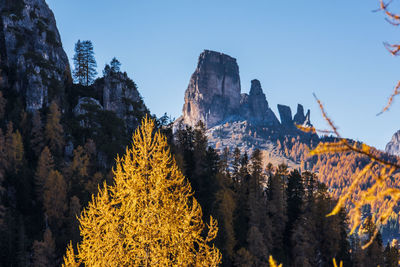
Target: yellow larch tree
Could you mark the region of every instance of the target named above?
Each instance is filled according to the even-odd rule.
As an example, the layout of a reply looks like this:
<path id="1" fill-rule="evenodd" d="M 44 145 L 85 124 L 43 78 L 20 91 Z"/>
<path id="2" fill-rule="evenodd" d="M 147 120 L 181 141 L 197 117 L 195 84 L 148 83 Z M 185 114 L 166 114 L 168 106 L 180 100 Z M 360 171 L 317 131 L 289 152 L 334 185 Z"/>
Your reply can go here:
<path id="1" fill-rule="evenodd" d="M 83 264 L 87 266 L 217 266 L 221 260 L 221 255 L 218 249 L 210 243 L 216 236 L 218 230 L 216 222 L 211 216 L 207 234 L 202 219 L 202 211 L 200 206 L 193 196 L 193 192 L 190 185 L 179 169 L 168 148 L 166 138 L 159 132 L 154 130 L 154 122 L 150 119 L 144 118 L 140 127 L 134 132 L 132 148 L 126 148 L 126 154 L 121 158 L 117 157 L 117 165 L 114 171 L 114 182 L 111 186 L 104 184 L 97 195 L 92 197 L 92 200 L 79 218 L 82 241 L 77 246 L 77 255 L 70 244 L 64 259 L 64 266 L 74 266 L 74 264 Z"/>

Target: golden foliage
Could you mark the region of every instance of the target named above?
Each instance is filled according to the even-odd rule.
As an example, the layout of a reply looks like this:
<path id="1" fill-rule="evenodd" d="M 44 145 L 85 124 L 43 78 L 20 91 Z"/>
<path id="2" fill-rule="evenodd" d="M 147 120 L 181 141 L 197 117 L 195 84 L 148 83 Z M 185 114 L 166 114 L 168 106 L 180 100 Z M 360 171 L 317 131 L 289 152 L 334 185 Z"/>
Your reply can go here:
<path id="1" fill-rule="evenodd" d="M 328 123 L 338 140 L 333 142 L 322 142 L 314 149 L 309 153 L 312 155 L 318 155 L 335 154 L 344 155 L 347 153 L 354 153 L 363 157 L 370 162 L 360 170 L 354 172 L 350 185 L 345 187 L 341 193 L 337 204 L 328 216 L 337 215 L 342 207 L 347 206 L 349 213 L 350 221 L 352 228 L 350 234 L 354 233 L 357 229 L 362 234 L 362 225 L 363 221 L 362 214 L 362 208 L 368 205 L 374 213 L 373 220 L 377 227 L 373 236 L 363 247 L 364 248 L 369 246 L 379 231 L 379 227 L 387 222 L 395 207 L 400 199 L 400 189 L 393 187 L 391 182 L 391 178 L 394 172 L 400 168 L 397 162 L 388 161 L 383 158 L 376 149 L 365 144 L 361 144 L 356 142 L 352 144 L 347 140 L 342 138 L 332 120 L 328 117 L 320 100 L 314 95 L 318 103 L 324 118 Z"/>
<path id="2" fill-rule="evenodd" d="M 117 165 L 114 171 L 114 184 L 110 186 L 104 183 L 97 196 L 92 196 L 92 200 L 79 218 L 82 241 L 78 246 L 78 259 L 87 266 L 217 266 L 221 260 L 221 255 L 218 249 L 208 244 L 216 237 L 218 229 L 217 223 L 211 216 L 207 236 L 203 236 L 205 226 L 202 220 L 202 214 L 201 207 L 193 196 L 191 186 L 178 168 L 167 147 L 166 138 L 159 132 L 154 132 L 154 122 L 146 117 L 133 136 L 133 146 L 126 149 L 125 157 L 117 158 Z M 71 247 L 69 247 L 65 259 L 69 261 L 74 258 Z"/>
<path id="3" fill-rule="evenodd" d="M 269 257 L 269 263 L 270 267 L 282 267 L 282 264 L 280 264 L 278 265 L 276 261 L 275 261 L 271 255 Z"/>
<path id="4" fill-rule="evenodd" d="M 82 262 L 77 261 L 77 258 L 75 254 L 73 249 L 72 242 L 70 242 L 67 247 L 66 255 L 63 256 L 63 261 L 64 261 L 62 265 L 64 267 L 79 267 L 81 263 Z"/>
<path id="5" fill-rule="evenodd" d="M 336 260 L 337 259 L 333 258 L 333 266 L 336 267 L 343 267 L 343 263 L 341 260 L 340 263 L 338 266 Z"/>
<path id="6" fill-rule="evenodd" d="M 390 3 L 384 3 L 383 0 L 380 0 L 380 5 L 379 10 L 383 11 L 386 16 L 386 21 L 395 26 L 399 26 L 400 24 L 400 15 L 392 12 L 388 10 L 388 7 Z M 399 95 L 400 93 L 400 82 L 399 80 L 396 86 L 395 85 L 394 91 L 389 98 L 388 103 L 378 115 L 379 115 L 388 110 L 393 102 L 395 96 Z M 385 46 L 388 51 L 394 56 L 398 56 L 400 52 L 400 45 L 398 44 L 392 44 L 384 43 Z"/>

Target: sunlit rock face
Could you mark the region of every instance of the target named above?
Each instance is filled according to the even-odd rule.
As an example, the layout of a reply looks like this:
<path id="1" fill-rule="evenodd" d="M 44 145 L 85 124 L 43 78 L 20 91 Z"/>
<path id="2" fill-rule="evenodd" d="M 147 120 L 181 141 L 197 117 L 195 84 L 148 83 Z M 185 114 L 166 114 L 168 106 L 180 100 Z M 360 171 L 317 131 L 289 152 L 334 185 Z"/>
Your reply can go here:
<path id="1" fill-rule="evenodd" d="M 294 119 L 289 106 L 277 105 L 280 116 L 280 122 L 270 107 L 260 81 L 256 79 L 251 80 L 249 93 L 241 93 L 241 85 L 238 65 L 236 59 L 222 53 L 206 50 L 200 54 L 196 69 L 191 78 L 184 97 L 183 115 L 174 122 L 174 130 L 183 125 L 195 126 L 200 120 L 205 124 L 210 143 L 221 149 L 225 147 L 242 146 L 247 149 L 252 148 L 263 147 L 263 142 L 273 142 L 286 136 L 307 136 L 296 128 L 295 124 L 310 126 L 310 110 L 305 116 L 303 106 L 299 104 Z"/>
<path id="2" fill-rule="evenodd" d="M 253 79 L 249 85 L 249 93 L 242 93 L 238 65 L 236 59 L 222 53 L 206 50 L 200 54 L 196 69 L 191 77 L 190 81 L 185 93 L 182 116 L 175 121 L 173 127 L 175 132 L 185 126 L 195 126 L 200 120 L 206 125 L 206 134 L 210 146 L 220 152 L 226 149 L 232 151 L 236 148 L 250 154 L 256 149 L 262 150 L 264 161 L 273 163 L 277 165 L 281 163 L 287 164 L 292 168 L 300 168 L 299 162 L 295 162 L 280 154 L 277 141 L 283 142 L 294 137 L 301 142 L 310 143 L 312 139 L 317 143 L 318 135 L 302 132 L 294 124 L 299 124 L 307 127 L 311 126 L 309 109 L 305 115 L 303 105 L 298 105 L 296 114 L 293 118 L 290 106 L 278 105 L 280 120 L 276 117 L 267 100 L 268 92 L 262 86 L 259 80 Z"/>
<path id="3" fill-rule="evenodd" d="M 391 140 L 386 146 L 385 151 L 388 153 L 398 156 L 400 156 L 400 130 L 393 135 L 393 136 Z"/>
<path id="4" fill-rule="evenodd" d="M 54 16 L 44 0 L 1 0 L 0 6 L 0 89 L 12 90 L 16 93 L 24 97 L 27 111 L 32 111 L 45 107 L 54 99 L 61 99 L 64 94 L 65 83 L 71 83 L 71 77 L 69 64 L 67 56 L 62 47 L 61 41 Z"/>
<path id="5" fill-rule="evenodd" d="M 185 103 L 183 109 L 183 123 L 194 126 L 200 120 L 204 122 L 209 127 L 216 125 L 230 115 L 237 113 L 240 105 L 240 95 L 241 89 L 239 73 L 239 68 L 235 59 L 225 54 L 207 50 L 200 54 L 197 67 L 191 78 L 185 94 Z"/>

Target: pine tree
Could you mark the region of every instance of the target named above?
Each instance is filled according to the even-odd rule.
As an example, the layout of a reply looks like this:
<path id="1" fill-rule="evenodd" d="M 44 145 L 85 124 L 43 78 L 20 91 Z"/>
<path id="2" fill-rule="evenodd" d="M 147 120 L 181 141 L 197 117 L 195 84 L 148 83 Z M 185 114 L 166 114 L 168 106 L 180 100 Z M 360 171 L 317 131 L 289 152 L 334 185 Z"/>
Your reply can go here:
<path id="1" fill-rule="evenodd" d="M 255 265 L 258 266 L 264 265 L 269 255 L 269 250 L 265 242 L 264 237 L 266 237 L 270 243 L 270 237 L 269 221 L 266 215 L 267 215 L 263 190 L 263 183 L 265 179 L 263 175 L 262 160 L 261 150 L 257 149 L 252 154 L 250 168 L 251 174 L 246 182 L 248 183 L 248 203 L 247 203 L 249 211 L 249 227 L 247 234 L 248 251 L 256 257 Z"/>
<path id="2" fill-rule="evenodd" d="M 304 196 L 304 189 L 301 175 L 297 170 L 293 170 L 290 174 L 288 178 L 288 182 L 286 190 L 287 202 L 287 222 L 284 236 L 285 250 L 289 258 L 291 256 L 292 246 L 291 241 L 291 237 L 293 233 L 293 228 L 296 222 L 299 218 L 302 213 Z"/>
<path id="3" fill-rule="evenodd" d="M 14 132 L 13 131 L 13 124 L 10 122 L 7 126 L 7 132 L 5 138 L 5 153 L 7 162 L 6 164 L 8 168 L 8 170 L 13 172 L 15 175 L 21 168 L 23 163 L 24 155 L 24 149 L 22 137 L 19 131 L 18 130 Z"/>
<path id="4" fill-rule="evenodd" d="M 47 146 L 43 149 L 43 150 L 39 158 L 35 174 L 35 191 L 38 199 L 42 201 L 43 201 L 43 197 L 44 187 L 47 180 L 51 171 L 54 170 L 54 161 L 50 151 Z"/>
<path id="5" fill-rule="evenodd" d="M 63 137 L 64 132 L 63 128 L 60 122 L 61 118 L 61 113 L 57 104 L 53 101 L 50 106 L 45 127 L 45 140 L 48 145 L 50 150 L 54 156 L 58 156 L 62 154 L 62 152 L 64 145 L 64 135 Z"/>
<path id="6" fill-rule="evenodd" d="M 33 266 L 36 267 L 41 267 L 54 266 L 56 265 L 55 260 L 56 257 L 55 252 L 56 247 L 55 246 L 55 241 L 49 228 L 47 228 L 44 233 L 43 241 L 39 241 L 35 240 L 33 244 Z"/>
<path id="7" fill-rule="evenodd" d="M 81 206 L 79 198 L 77 196 L 73 196 L 70 200 L 69 207 L 68 221 L 69 231 L 71 239 L 73 242 L 77 242 L 79 239 L 79 222 L 77 218 L 79 215 L 81 211 Z"/>
<path id="8" fill-rule="evenodd" d="M 84 58 L 83 45 L 81 41 L 79 39 L 78 41 L 75 45 L 75 50 L 74 48 L 75 53 L 73 58 L 74 64 L 73 76 L 76 83 L 82 85 L 85 83 L 84 66 Z"/>
<path id="9" fill-rule="evenodd" d="M 385 262 L 385 267 L 397 267 L 400 259 L 399 246 L 398 241 L 395 239 L 394 238 L 391 244 L 388 243 L 386 247 L 384 252 Z"/>
<path id="10" fill-rule="evenodd" d="M 233 154 L 232 168 L 233 170 L 232 174 L 232 178 L 235 184 L 238 184 L 239 180 L 239 174 L 240 164 L 240 160 L 241 156 L 240 151 L 238 147 L 236 147 Z"/>
<path id="11" fill-rule="evenodd" d="M 32 123 L 31 138 L 30 143 L 33 150 L 36 156 L 39 156 L 44 146 L 43 129 L 43 124 L 41 120 L 40 112 L 39 111 L 35 111 L 33 115 Z"/>
<path id="12" fill-rule="evenodd" d="M 238 179 L 237 194 L 237 207 L 235 217 L 235 232 L 237 233 L 238 247 L 241 248 L 247 248 L 247 234 L 249 227 L 249 221 L 250 213 L 248 203 L 249 187 L 248 183 L 250 175 L 248 171 L 248 157 L 246 153 L 240 158 L 240 163 Z"/>
<path id="13" fill-rule="evenodd" d="M 244 248 L 240 248 L 235 255 L 234 266 L 247 267 L 253 267 L 254 265 L 254 257 L 248 250 Z"/>
<path id="14" fill-rule="evenodd" d="M 383 250 L 382 239 L 379 231 L 373 241 L 372 239 L 373 237 L 376 230 L 376 226 L 371 216 L 369 216 L 365 219 L 364 224 L 362 229 L 364 234 L 363 238 L 364 240 L 363 245 L 369 241 L 372 240 L 372 242 L 367 248 L 365 248 L 365 252 L 364 263 L 366 267 L 368 265 L 373 266 L 382 266 L 384 261 L 383 257 L 383 253 L 384 249 Z"/>
<path id="15" fill-rule="evenodd" d="M 154 122 L 146 118 L 134 134 L 132 148 L 127 148 L 124 158 L 117 158 L 117 166 L 114 172 L 115 180 L 112 186 L 105 185 L 84 210 L 80 218 L 82 242 L 78 246 L 78 255 L 74 254 L 70 245 L 65 256 L 65 265 L 74 263 L 76 258 L 88 266 L 213 266 L 219 265 L 221 257 L 219 250 L 209 244 L 215 237 L 217 233 L 216 221 L 211 217 L 207 236 L 203 238 L 202 233 L 205 227 L 203 222 L 201 208 L 195 198 L 191 197 L 193 193 L 189 183 L 178 169 L 176 164 L 167 148 L 166 138 L 158 132 L 154 133 Z"/>
<path id="16" fill-rule="evenodd" d="M 110 68 L 111 72 L 116 73 L 120 72 L 121 63 L 114 57 L 110 63 Z"/>
<path id="17" fill-rule="evenodd" d="M 283 236 L 287 220 L 286 207 L 286 197 L 285 182 L 287 178 L 287 166 L 280 164 L 274 175 L 271 176 L 269 180 L 268 193 L 267 213 L 269 216 L 273 229 L 271 229 L 273 244 L 273 254 L 280 262 L 284 262 L 283 247 Z"/>
<path id="18" fill-rule="evenodd" d="M 55 226 L 59 227 L 63 221 L 67 207 L 67 188 L 66 184 L 62 175 L 57 171 L 52 170 L 49 174 L 49 176 L 46 180 L 44 188 L 43 201 L 44 210 L 50 224 Z"/>
<path id="19" fill-rule="evenodd" d="M 89 199 L 86 193 L 86 184 L 90 181 L 89 176 L 89 167 L 90 159 L 84 148 L 82 146 L 78 146 L 73 152 L 73 160 L 65 171 L 65 175 L 68 179 L 69 191 L 77 196 L 86 203 Z"/>
<path id="20" fill-rule="evenodd" d="M 236 240 L 234 228 L 234 218 L 236 207 L 236 198 L 235 194 L 231 188 L 230 177 L 226 174 L 220 173 L 217 174 L 217 179 L 219 183 L 220 188 L 216 194 L 215 201 L 213 205 L 215 209 L 216 218 L 217 218 L 220 226 L 220 230 L 216 240 L 217 247 L 219 247 L 221 251 L 223 256 L 222 261 L 223 266 L 232 266 L 232 262 L 234 258 L 234 251 L 236 243 Z"/>
<path id="21" fill-rule="evenodd" d="M 73 75 L 76 83 L 81 85 L 88 86 L 92 84 L 97 73 L 96 69 L 97 65 L 94 55 L 93 45 L 91 41 L 87 40 L 81 42 L 79 39 L 75 46 L 75 54 L 73 59 L 74 63 L 74 68 Z"/>

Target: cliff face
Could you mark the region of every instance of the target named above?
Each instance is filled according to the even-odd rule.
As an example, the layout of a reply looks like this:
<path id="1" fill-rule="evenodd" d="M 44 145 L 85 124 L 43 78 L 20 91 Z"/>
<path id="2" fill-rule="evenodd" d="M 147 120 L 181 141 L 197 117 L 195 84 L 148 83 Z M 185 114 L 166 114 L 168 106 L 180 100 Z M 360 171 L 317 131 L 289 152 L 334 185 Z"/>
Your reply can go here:
<path id="1" fill-rule="evenodd" d="M 261 84 L 259 80 L 255 79 L 251 81 L 251 86 L 250 90 L 249 95 L 245 94 L 242 94 L 241 104 L 240 115 L 246 120 L 252 121 L 253 123 L 260 124 L 268 126 L 276 126 L 280 124 L 274 113 L 270 108 L 266 99 L 266 97 L 262 89 Z"/>
<path id="2" fill-rule="evenodd" d="M 67 56 L 63 49 L 59 33 L 56 26 L 56 22 L 53 14 L 44 0 L 1 0 L 0 5 L 0 89 L 4 89 L 13 90 L 14 93 L 24 97 L 27 111 L 31 111 L 36 110 L 46 106 L 53 98 L 61 98 L 64 93 L 65 84 L 71 81 L 71 75 Z"/>
<path id="3" fill-rule="evenodd" d="M 124 120 L 128 129 L 129 130 L 133 130 L 137 125 L 139 123 L 138 118 L 141 118 L 144 114 L 148 112 L 147 108 L 144 104 L 135 84 L 127 75 L 126 73 L 119 72 L 115 73 L 111 73 L 107 74 L 104 78 L 104 82 L 100 89 L 103 93 L 103 105 L 105 110 L 114 111 L 118 117 Z"/>
<path id="4" fill-rule="evenodd" d="M 183 122 L 189 125 L 195 125 L 200 119 L 209 127 L 214 126 L 228 116 L 237 112 L 240 104 L 240 93 L 241 89 L 239 73 L 239 68 L 234 58 L 224 54 L 212 51 L 205 50 L 200 56 L 198 61 L 198 65 L 190 80 L 189 85 L 185 94 L 185 103 L 183 109 Z"/>
<path id="5" fill-rule="evenodd" d="M 212 51 L 206 50 L 199 56 L 198 65 L 190 80 L 189 85 L 185 93 L 185 101 L 183 109 L 183 114 L 176 122 L 194 126 L 200 120 L 204 122 L 207 128 L 211 128 L 222 123 L 237 121 L 247 121 L 253 125 L 260 127 L 273 127 L 276 133 L 280 129 L 284 131 L 295 129 L 294 124 L 300 124 L 306 126 L 311 126 L 310 119 L 310 111 L 304 116 L 304 109 L 302 105 L 298 105 L 297 112 L 293 119 L 290 107 L 282 105 L 278 105 L 281 120 L 279 121 L 270 107 L 259 80 L 255 79 L 251 81 L 251 85 L 249 93 L 241 93 L 241 86 L 239 72 L 239 68 L 235 59 L 227 55 Z"/>
<path id="6" fill-rule="evenodd" d="M 400 156 L 400 130 L 393 135 L 393 136 L 391 140 L 386 146 L 385 151 L 388 153 L 398 156 Z"/>
<path id="7" fill-rule="evenodd" d="M 310 110 L 305 116 L 303 106 L 299 104 L 296 113 L 293 118 L 290 106 L 278 105 L 278 109 L 280 117 L 280 122 L 272 110 L 259 80 L 255 79 L 251 81 L 249 93 L 241 93 L 241 87 L 238 64 L 234 58 L 221 53 L 205 50 L 199 57 L 198 65 L 190 80 L 189 85 L 185 93 L 185 101 L 183 109 L 183 114 L 174 124 L 174 130 L 178 129 L 182 125 L 180 124 L 194 126 L 201 120 L 205 123 L 208 140 L 210 145 L 221 151 L 227 147 L 232 151 L 236 146 L 244 152 L 250 153 L 256 148 L 267 151 L 270 158 L 277 162 L 283 158 L 276 153 L 277 140 L 283 140 L 288 136 L 297 136 L 299 140 L 308 142 L 319 137 L 315 135 L 304 133 L 296 128 L 295 123 L 308 127 L 312 126 L 310 120 Z M 294 168 L 297 163 L 289 164 Z"/>

